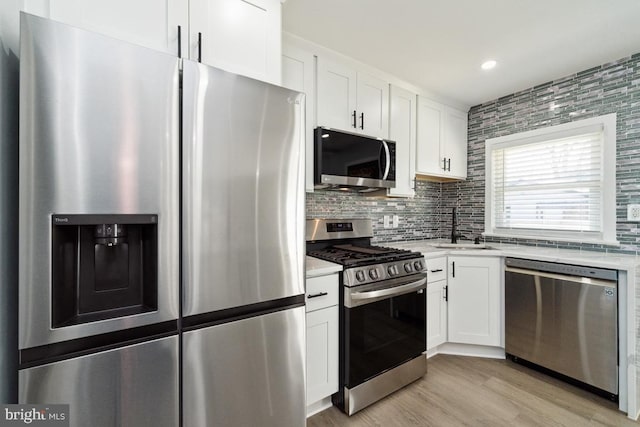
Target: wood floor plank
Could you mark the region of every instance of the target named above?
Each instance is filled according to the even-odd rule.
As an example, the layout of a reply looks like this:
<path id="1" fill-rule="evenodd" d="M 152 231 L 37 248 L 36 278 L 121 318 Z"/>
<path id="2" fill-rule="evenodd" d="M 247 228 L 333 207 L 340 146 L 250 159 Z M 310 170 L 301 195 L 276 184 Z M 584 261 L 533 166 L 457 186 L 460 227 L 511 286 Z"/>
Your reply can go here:
<path id="1" fill-rule="evenodd" d="M 425 377 L 350 417 L 333 407 L 311 417 L 307 421 L 308 427 L 338 427 L 403 426 L 448 427 L 466 426 L 509 427 L 515 426 L 534 427 L 561 426 L 565 427 L 600 426 L 640 427 L 640 423 L 629 419 L 617 409 L 617 404 L 551 377 L 509 361 L 445 355 L 437 355 L 428 360 L 428 372 Z"/>

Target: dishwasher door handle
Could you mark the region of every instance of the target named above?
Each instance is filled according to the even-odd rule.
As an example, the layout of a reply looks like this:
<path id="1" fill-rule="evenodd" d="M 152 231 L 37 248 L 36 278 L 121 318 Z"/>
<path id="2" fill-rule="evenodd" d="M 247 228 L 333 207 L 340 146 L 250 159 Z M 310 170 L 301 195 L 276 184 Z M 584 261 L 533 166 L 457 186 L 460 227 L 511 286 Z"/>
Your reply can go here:
<path id="1" fill-rule="evenodd" d="M 589 285 L 594 285 L 598 286 L 616 288 L 617 286 L 615 281 L 611 281 L 599 279 L 584 277 L 572 276 L 535 270 L 531 270 L 511 267 L 505 267 L 505 272 L 509 272 L 531 276 L 535 276 L 558 280 Z"/>

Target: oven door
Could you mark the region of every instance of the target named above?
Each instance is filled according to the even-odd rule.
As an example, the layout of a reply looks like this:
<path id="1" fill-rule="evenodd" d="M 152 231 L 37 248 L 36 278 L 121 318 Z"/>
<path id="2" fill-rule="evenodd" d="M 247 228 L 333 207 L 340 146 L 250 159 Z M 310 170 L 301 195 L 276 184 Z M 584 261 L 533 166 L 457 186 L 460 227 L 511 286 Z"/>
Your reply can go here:
<path id="1" fill-rule="evenodd" d="M 349 390 L 382 373 L 398 366 L 419 356 L 426 351 L 426 336 L 425 332 L 426 320 L 426 274 L 418 274 L 408 277 L 352 288 L 345 288 L 344 325 L 344 384 Z"/>

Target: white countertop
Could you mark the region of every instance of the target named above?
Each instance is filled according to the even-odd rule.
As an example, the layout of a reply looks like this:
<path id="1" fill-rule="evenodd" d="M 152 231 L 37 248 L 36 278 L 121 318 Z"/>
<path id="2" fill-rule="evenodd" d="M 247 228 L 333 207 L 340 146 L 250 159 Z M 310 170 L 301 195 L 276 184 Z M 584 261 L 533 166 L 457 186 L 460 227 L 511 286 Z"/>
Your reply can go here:
<path id="1" fill-rule="evenodd" d="M 490 256 L 516 257 L 544 261 L 565 263 L 621 270 L 634 270 L 640 263 L 640 257 L 633 255 L 618 254 L 590 251 L 530 246 L 493 243 L 486 243 L 492 249 L 461 249 L 437 248 L 433 246 L 445 240 L 422 240 L 420 241 L 404 241 L 379 243 L 382 245 L 396 248 L 413 250 L 421 252 L 427 258 L 432 258 L 449 255 Z"/>
<path id="2" fill-rule="evenodd" d="M 544 261 L 554 262 L 630 271 L 635 270 L 640 264 L 640 256 L 579 250 L 494 243 L 486 243 L 492 249 L 462 249 L 438 248 L 433 246 L 446 240 L 420 240 L 414 241 L 382 242 L 378 245 L 402 249 L 406 249 L 421 252 L 426 259 L 449 255 L 464 256 L 494 256 L 513 257 Z M 343 269 L 341 265 L 306 256 L 306 277 L 312 277 L 325 275 L 338 272 Z"/>
<path id="3" fill-rule="evenodd" d="M 318 259 L 310 256 L 306 256 L 306 263 L 305 267 L 306 273 L 306 277 L 313 277 L 326 275 L 338 272 L 343 270 L 341 265 Z"/>

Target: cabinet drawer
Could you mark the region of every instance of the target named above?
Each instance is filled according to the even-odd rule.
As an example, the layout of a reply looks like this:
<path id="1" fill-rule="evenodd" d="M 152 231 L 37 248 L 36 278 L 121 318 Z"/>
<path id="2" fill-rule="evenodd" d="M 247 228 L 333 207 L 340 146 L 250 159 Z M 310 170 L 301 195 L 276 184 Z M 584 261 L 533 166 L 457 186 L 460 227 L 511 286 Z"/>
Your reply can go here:
<path id="1" fill-rule="evenodd" d="M 330 275 L 308 278 L 306 280 L 306 311 L 309 312 L 338 304 L 338 274 L 330 274 Z"/>
<path id="2" fill-rule="evenodd" d="M 437 281 L 446 279 L 446 268 L 447 264 L 446 261 L 446 257 L 439 257 L 441 258 L 426 259 L 427 273 L 427 282 L 430 283 Z"/>

